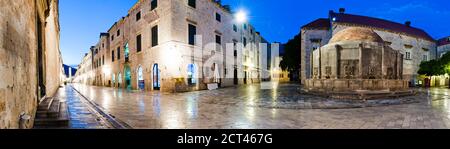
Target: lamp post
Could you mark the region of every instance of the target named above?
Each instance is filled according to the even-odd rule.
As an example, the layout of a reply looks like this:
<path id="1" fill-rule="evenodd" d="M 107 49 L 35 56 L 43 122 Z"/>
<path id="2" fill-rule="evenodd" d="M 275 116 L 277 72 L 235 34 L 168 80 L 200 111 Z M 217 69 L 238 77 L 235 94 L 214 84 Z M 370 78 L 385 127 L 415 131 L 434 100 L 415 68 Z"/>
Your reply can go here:
<path id="1" fill-rule="evenodd" d="M 248 22 L 247 21 L 247 13 L 245 11 L 241 10 L 239 10 L 235 15 L 235 20 L 240 26 L 240 31 L 241 39 L 240 39 L 243 46 L 244 46 L 243 48 L 245 48 L 244 42 L 243 32 L 244 28 L 244 23 Z M 245 70 L 244 71 L 245 75 L 244 82 L 246 85 L 247 74 L 246 70 Z M 237 65 L 235 61 L 235 66 L 237 70 Z M 244 54 L 246 53 L 244 52 L 243 52 Z M 245 64 L 245 62 L 242 63 Z M 244 68 L 245 69 L 245 66 Z"/>

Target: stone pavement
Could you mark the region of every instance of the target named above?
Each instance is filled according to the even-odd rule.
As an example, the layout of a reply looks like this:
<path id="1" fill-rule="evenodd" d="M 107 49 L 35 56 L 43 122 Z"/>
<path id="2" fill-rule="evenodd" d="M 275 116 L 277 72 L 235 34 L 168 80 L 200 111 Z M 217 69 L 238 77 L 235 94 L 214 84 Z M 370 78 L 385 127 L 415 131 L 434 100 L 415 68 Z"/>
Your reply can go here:
<path id="1" fill-rule="evenodd" d="M 106 121 L 101 118 L 96 112 L 89 108 L 89 105 L 85 102 L 84 102 L 82 98 L 73 88 L 69 86 L 65 86 L 65 87 L 60 88 L 56 96 L 54 97 L 59 98 L 62 100 L 66 100 L 68 106 L 70 121 L 69 127 L 67 128 L 74 129 L 104 129 L 111 128 Z"/>
<path id="2" fill-rule="evenodd" d="M 401 128 L 405 129 L 414 128 L 450 128 L 449 101 L 448 89 L 433 88 L 429 90 L 419 89 L 420 95 L 412 97 L 415 102 L 394 105 L 344 109 L 324 109 L 292 108 L 286 107 L 278 108 L 263 106 L 269 104 L 276 105 L 286 103 L 292 104 L 295 102 L 314 103 L 307 100 L 314 100 L 295 91 L 301 86 L 290 84 L 281 84 L 277 89 L 267 90 L 261 90 L 258 85 L 252 85 L 226 88 L 217 90 L 170 94 L 168 93 L 129 91 L 118 89 L 73 84 L 73 87 L 89 99 L 101 106 L 104 110 L 134 128 L 151 128 L 206 129 L 210 128 L 229 129 L 237 128 L 252 129 L 323 129 L 345 128 L 354 129 L 394 129 Z M 327 102 L 318 102 L 318 104 Z"/>

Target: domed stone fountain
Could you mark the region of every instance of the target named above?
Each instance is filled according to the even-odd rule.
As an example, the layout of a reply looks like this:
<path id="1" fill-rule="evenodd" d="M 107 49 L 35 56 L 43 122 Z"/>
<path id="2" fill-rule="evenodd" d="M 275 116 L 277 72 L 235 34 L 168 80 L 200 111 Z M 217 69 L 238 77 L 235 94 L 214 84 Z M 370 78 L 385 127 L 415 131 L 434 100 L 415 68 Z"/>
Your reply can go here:
<path id="1" fill-rule="evenodd" d="M 402 79 L 403 73 L 403 55 L 398 51 L 393 49 L 384 43 L 383 39 L 374 31 L 366 28 L 356 27 L 349 27 L 335 34 L 328 44 L 313 51 L 311 55 L 311 68 L 313 68 L 311 79 L 306 80 L 304 92 L 335 98 L 350 99 L 360 99 L 364 100 L 368 99 L 385 98 L 412 95 L 413 91 L 409 90 L 409 86 L 408 81 Z"/>

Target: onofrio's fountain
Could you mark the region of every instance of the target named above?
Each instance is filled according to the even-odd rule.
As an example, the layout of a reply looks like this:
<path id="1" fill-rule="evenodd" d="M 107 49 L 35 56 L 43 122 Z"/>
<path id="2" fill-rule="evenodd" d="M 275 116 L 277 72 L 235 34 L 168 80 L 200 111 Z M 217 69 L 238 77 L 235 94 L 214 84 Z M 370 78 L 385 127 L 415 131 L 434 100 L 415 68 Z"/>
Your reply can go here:
<path id="1" fill-rule="evenodd" d="M 328 44 L 313 51 L 311 57 L 312 78 L 307 80 L 305 86 L 305 91 L 309 93 L 328 96 L 334 98 L 357 99 L 369 99 L 389 97 L 398 97 L 413 94 L 413 91 L 409 90 L 409 86 L 408 81 L 402 79 L 403 73 L 403 56 L 400 52 L 389 47 L 377 33 L 370 29 L 358 27 L 349 27 L 335 34 Z"/>

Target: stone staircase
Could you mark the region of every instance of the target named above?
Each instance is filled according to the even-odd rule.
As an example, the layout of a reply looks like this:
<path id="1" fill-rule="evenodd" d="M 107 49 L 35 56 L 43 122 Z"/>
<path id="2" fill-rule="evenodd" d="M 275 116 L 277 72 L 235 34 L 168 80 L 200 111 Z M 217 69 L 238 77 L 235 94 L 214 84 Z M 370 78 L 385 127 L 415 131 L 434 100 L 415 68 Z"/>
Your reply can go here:
<path id="1" fill-rule="evenodd" d="M 68 128 L 69 126 L 69 117 L 68 110 L 66 102 L 61 102 L 58 98 L 50 97 L 49 98 L 45 98 L 39 105 L 36 114 L 34 124 L 34 128 L 39 129 L 51 129 Z"/>

